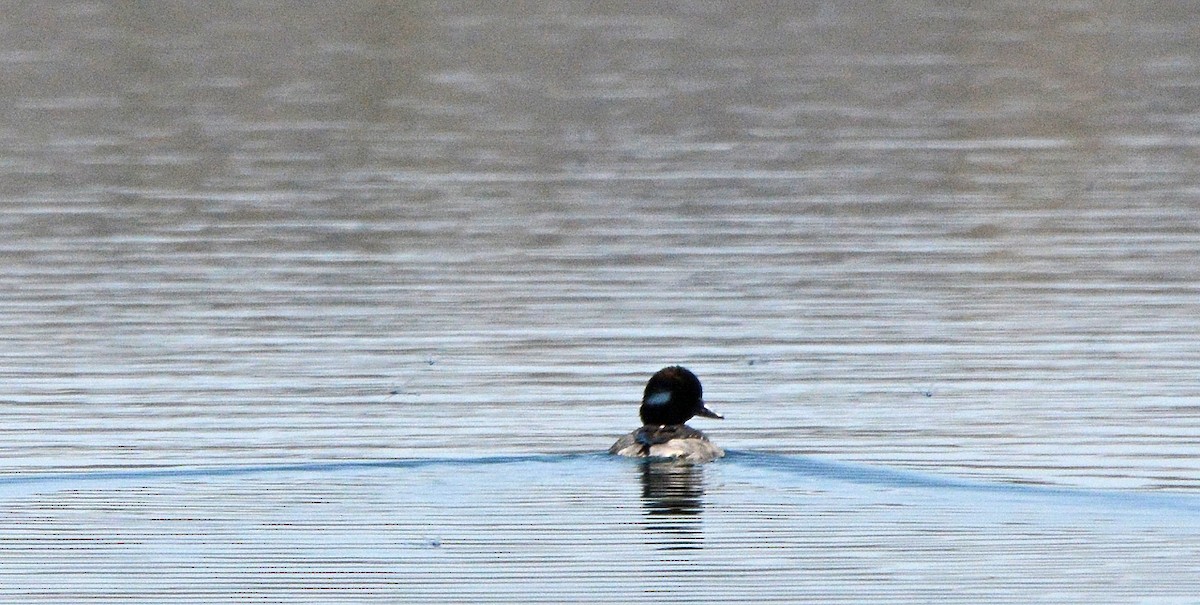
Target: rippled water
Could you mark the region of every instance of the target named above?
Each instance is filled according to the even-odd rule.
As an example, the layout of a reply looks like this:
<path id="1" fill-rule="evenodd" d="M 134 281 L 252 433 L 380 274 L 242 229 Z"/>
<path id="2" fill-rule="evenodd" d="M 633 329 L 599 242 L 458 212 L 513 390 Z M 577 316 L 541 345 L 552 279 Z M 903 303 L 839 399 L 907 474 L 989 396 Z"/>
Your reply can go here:
<path id="1" fill-rule="evenodd" d="M 650 601 L 1056 602 L 1189 600 L 1196 592 L 1200 338 L 1200 117 L 1200 24 L 1190 3 L 998 3 L 974 7 L 922 2 L 865 5 L 728 3 L 177 3 L 7 3 L 0 31 L 0 292 L 0 597 L 13 602 L 146 601 Z M 728 419 L 695 423 L 734 455 L 698 470 L 647 468 L 597 455 L 632 426 L 645 378 L 667 363 L 685 363 L 703 378 L 707 400 Z"/>
<path id="2" fill-rule="evenodd" d="M 250 598 L 286 602 L 356 599 L 386 602 L 529 602 L 708 601 L 1009 602 L 1187 601 L 1200 587 L 1193 572 L 1200 500 L 1196 495 L 1083 491 L 969 482 L 791 456 L 732 451 L 725 461 L 700 467 L 645 464 L 600 455 L 501 457 L 448 461 L 427 459 L 188 470 L 118 472 L 27 477 L 0 482 L 0 495 L 8 504 L 4 575 L 20 581 L 0 589 L 13 602 L 145 599 L 206 601 Z"/>

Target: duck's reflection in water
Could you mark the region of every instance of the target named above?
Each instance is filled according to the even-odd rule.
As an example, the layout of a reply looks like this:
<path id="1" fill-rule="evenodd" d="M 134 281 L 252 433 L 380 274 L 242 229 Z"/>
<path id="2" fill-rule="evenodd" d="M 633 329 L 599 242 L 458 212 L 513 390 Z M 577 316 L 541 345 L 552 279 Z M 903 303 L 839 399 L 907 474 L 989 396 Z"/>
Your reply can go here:
<path id="1" fill-rule="evenodd" d="M 703 469 L 701 465 L 681 464 L 677 462 L 656 460 L 645 460 L 641 464 L 642 500 L 646 521 L 645 528 L 651 535 L 651 544 L 665 550 L 698 549 L 703 546 L 703 530 L 700 514 L 703 508 L 704 486 Z"/>

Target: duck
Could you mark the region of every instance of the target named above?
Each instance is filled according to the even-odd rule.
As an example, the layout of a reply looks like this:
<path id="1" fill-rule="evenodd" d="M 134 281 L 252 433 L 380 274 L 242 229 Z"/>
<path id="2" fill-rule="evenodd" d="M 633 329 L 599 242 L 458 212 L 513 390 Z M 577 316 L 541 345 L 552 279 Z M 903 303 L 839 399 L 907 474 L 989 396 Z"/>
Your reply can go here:
<path id="1" fill-rule="evenodd" d="M 619 438 L 609 449 L 609 454 L 638 458 L 663 458 L 685 463 L 705 463 L 724 456 L 724 450 L 714 444 L 700 431 L 684 423 L 696 416 L 718 419 L 725 417 L 708 408 L 703 400 L 702 385 L 694 373 L 681 366 L 669 366 L 660 370 L 650 378 L 645 388 L 639 413 L 643 426 Z"/>

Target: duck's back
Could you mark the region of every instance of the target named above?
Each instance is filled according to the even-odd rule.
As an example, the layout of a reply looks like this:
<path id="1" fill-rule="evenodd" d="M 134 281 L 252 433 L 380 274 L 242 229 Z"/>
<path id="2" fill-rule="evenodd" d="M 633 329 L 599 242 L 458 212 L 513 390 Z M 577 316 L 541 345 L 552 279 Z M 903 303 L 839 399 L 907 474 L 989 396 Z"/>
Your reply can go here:
<path id="1" fill-rule="evenodd" d="M 610 453 L 630 457 L 644 457 L 667 458 L 696 463 L 707 462 L 724 456 L 724 451 L 713 443 L 700 431 L 684 424 L 662 426 L 646 425 L 620 438 L 610 449 Z"/>

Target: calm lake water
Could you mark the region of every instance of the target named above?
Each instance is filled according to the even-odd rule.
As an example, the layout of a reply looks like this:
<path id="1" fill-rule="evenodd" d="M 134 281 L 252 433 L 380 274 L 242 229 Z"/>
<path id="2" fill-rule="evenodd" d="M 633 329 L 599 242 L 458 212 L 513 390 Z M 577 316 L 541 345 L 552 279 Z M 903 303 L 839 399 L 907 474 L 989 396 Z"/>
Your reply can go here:
<path id="1" fill-rule="evenodd" d="M 1200 589 L 1200 24 L 1193 2 L 801 3 L 674 2 L 72 2 L 0 2 L 0 336 L 0 601 L 17 603 L 140 602 L 838 602 L 871 603 L 1193 602 Z M 601 454 L 635 424 L 640 389 L 655 370 L 676 362 L 694 369 L 724 421 L 696 420 L 731 456 L 698 469 L 639 464 Z"/>

